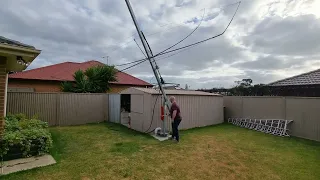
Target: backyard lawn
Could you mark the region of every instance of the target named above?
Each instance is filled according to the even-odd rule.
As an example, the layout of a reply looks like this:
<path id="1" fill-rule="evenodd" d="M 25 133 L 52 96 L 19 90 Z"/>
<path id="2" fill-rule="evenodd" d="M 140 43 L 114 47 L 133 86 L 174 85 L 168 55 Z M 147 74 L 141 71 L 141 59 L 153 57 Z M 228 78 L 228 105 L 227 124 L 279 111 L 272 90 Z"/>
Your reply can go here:
<path id="1" fill-rule="evenodd" d="M 181 141 L 178 145 L 170 141 L 159 142 L 151 137 L 138 133 L 117 125 L 116 124 L 97 124 L 80 126 L 51 128 L 54 140 L 54 147 L 51 153 L 58 163 L 54 165 L 22 172 L 0 177 L 0 179 L 12 180 L 43 179 L 55 179 L 59 180 L 72 179 L 81 179 L 85 180 L 94 179 L 176 179 L 256 179 L 320 179 L 320 143 L 296 138 L 289 138 L 277 137 L 226 124 L 215 126 L 190 130 L 181 132 Z"/>

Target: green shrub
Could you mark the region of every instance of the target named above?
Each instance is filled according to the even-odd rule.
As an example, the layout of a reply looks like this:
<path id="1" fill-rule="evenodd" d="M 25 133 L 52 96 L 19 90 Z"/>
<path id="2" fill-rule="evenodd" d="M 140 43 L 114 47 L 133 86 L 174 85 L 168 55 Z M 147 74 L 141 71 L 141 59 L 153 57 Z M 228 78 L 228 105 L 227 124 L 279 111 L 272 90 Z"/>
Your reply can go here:
<path id="1" fill-rule="evenodd" d="M 49 150 L 52 146 L 52 140 L 51 135 L 47 128 L 48 127 L 48 123 L 42 121 L 37 119 L 28 119 L 24 114 L 20 114 L 16 115 L 8 115 L 5 119 L 5 129 L 4 133 L 3 138 L 0 143 L 1 143 L 0 150 L 0 157 L 3 157 L 18 148 L 20 148 L 20 153 L 25 157 L 29 156 L 35 153 L 39 155 L 49 152 Z"/>
<path id="2" fill-rule="evenodd" d="M 20 129 L 19 127 L 19 123 L 18 119 L 13 116 L 10 115 L 10 116 L 5 117 L 5 131 L 16 131 Z"/>
<path id="3" fill-rule="evenodd" d="M 21 113 L 17 113 L 19 114 L 10 114 L 5 117 L 8 119 L 17 119 L 18 121 L 28 119 L 26 115 Z"/>
<path id="4" fill-rule="evenodd" d="M 46 128 L 48 127 L 48 123 L 46 122 L 44 122 L 40 120 L 35 119 L 31 119 L 29 120 L 22 120 L 18 122 L 18 126 L 22 129 L 35 128 Z"/>

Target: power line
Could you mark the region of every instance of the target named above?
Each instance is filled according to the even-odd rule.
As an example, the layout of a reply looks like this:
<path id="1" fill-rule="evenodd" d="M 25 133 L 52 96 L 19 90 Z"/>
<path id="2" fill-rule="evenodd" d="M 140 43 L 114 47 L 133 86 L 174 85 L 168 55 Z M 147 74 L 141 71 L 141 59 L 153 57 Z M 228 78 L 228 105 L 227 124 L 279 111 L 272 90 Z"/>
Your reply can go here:
<path id="1" fill-rule="evenodd" d="M 132 68 L 148 60 L 149 59 L 144 58 L 146 59 L 142 59 L 135 61 L 123 64 L 120 66 L 125 65 L 133 64 L 133 65 L 119 71 L 124 71 L 128 69 Z M 157 61 L 169 58 L 176 55 L 181 53 L 187 50 L 189 50 L 189 48 L 182 50 L 168 56 L 156 59 L 155 61 Z M 132 63 L 137 63 L 135 64 Z M 162 56 L 161 54 L 160 56 Z"/>
<path id="2" fill-rule="evenodd" d="M 124 71 L 138 65 L 148 60 L 148 59 L 141 61 L 135 64 L 121 70 L 119 71 Z"/>
<path id="3" fill-rule="evenodd" d="M 190 33 L 185 37 L 179 41 L 168 48 L 167 48 L 159 53 L 157 54 L 160 54 L 167 51 L 168 50 L 176 46 L 185 40 L 193 34 L 200 26 L 204 18 L 205 12 L 205 8 L 203 14 L 203 15 L 201 20 L 197 27 Z"/>
<path id="4" fill-rule="evenodd" d="M 175 49 L 170 51 L 159 53 L 152 57 L 155 57 L 169 53 L 182 49 L 189 48 L 194 45 L 200 44 L 201 43 L 212 39 L 220 36 L 224 34 L 230 25 L 234 18 L 237 12 L 240 5 L 241 1 L 238 1 L 238 2 L 227 5 L 226 4 L 226 8 L 227 6 L 231 6 L 237 4 L 238 4 L 237 8 L 233 16 L 228 25 L 223 32 L 217 35 L 201 41 L 188 45 L 185 46 L 180 48 Z M 138 60 L 127 63 L 116 65 L 117 66 L 123 66 L 135 63 L 138 62 L 145 61 L 148 59 L 142 59 Z M 170 55 L 167 57 L 162 58 L 160 59 L 165 59 L 180 53 L 184 51 L 186 50 L 183 50 L 183 51 L 179 51 L 178 53 L 171 55 Z M 134 67 L 133 65 L 132 67 Z"/>
<path id="5" fill-rule="evenodd" d="M 119 46 L 120 44 L 120 47 L 115 47 L 109 51 L 109 54 L 114 52 L 115 51 L 132 42 L 133 40 L 134 42 L 135 37 L 137 34 L 136 32 L 135 35 L 131 36 L 127 38 L 123 42 L 119 43 L 116 43 L 118 44 L 114 46 Z M 157 32 L 153 33 L 146 34 L 146 36 L 153 36 L 162 32 L 165 31 L 172 29 L 176 27 L 182 26 L 186 24 L 184 23 L 169 23 L 167 24 L 159 27 L 162 27 L 160 28 L 173 24 L 174 24 L 176 25 L 170 28 L 164 28 L 164 30 L 161 30 Z M 131 39 L 130 40 L 130 41 L 127 40 Z"/>
<path id="6" fill-rule="evenodd" d="M 157 61 L 161 60 L 166 59 L 179 54 L 187 50 L 189 50 L 189 48 L 185 48 L 187 49 L 184 49 L 175 53 L 165 57 L 159 58 L 158 57 Z"/>
<path id="7" fill-rule="evenodd" d="M 179 51 L 179 52 L 168 56 L 160 59 L 165 59 L 171 57 L 180 53 L 188 49 L 185 48 L 191 48 L 191 47 L 205 42 L 218 37 L 224 34 L 229 27 L 233 20 L 238 10 L 241 3 L 241 1 L 239 1 L 239 2 L 231 4 L 232 5 L 238 4 L 237 8 L 230 21 L 227 26 L 222 33 L 219 34 L 203 40 L 178 48 L 169 51 L 163 52 L 163 51 L 153 56 L 153 58 L 166 54 L 177 51 Z M 117 65 L 119 66 L 131 64 L 133 64 L 133 65 L 130 66 L 120 71 L 124 71 L 131 68 L 136 66 L 144 62 L 149 59 L 140 59 L 135 61 L 123 64 Z M 181 49 L 185 49 L 181 51 L 180 52 Z M 137 63 L 135 64 L 132 63 Z M 229 6 L 228 4 L 227 6 Z M 159 58 L 158 60 L 160 60 Z"/>
<path id="8" fill-rule="evenodd" d="M 224 34 L 229 27 L 233 20 L 238 10 L 241 3 L 239 0 L 237 8 L 233 16 L 227 26 L 222 33 L 219 34 L 203 40 L 178 48 L 168 51 L 161 53 L 159 53 L 152 57 L 155 57 L 159 56 L 173 52 L 183 49 L 190 48 L 193 46 L 203 43 L 210 40 L 218 37 Z M 135 62 L 139 62 L 122 70 L 120 71 L 123 71 L 129 69 L 142 63 L 146 61 L 148 59 L 142 59 L 133 62 L 129 64 L 131 64 Z M 168 58 L 175 55 L 180 53 L 184 51 L 179 51 L 178 53 L 171 55 L 167 56 L 169 57 L 161 58 L 163 59 Z"/>
<path id="9" fill-rule="evenodd" d="M 224 34 L 229 27 L 235 16 L 238 10 L 241 3 L 241 1 L 239 1 L 238 4 L 237 8 L 232 18 L 228 24 L 227 26 L 222 33 L 219 34 L 203 40 L 199 41 L 195 43 L 190 44 L 182 47 L 178 48 L 168 51 L 156 54 L 154 57 L 158 57 L 157 56 L 173 52 L 179 50 L 187 48 L 193 46 L 203 43 L 210 40 L 218 37 Z"/>

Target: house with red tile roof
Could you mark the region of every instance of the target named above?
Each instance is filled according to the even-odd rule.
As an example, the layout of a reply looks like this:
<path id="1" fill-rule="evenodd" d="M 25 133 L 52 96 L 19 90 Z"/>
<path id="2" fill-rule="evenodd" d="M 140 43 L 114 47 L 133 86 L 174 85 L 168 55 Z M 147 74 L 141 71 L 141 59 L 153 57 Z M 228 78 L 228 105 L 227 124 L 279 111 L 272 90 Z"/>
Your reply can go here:
<path id="1" fill-rule="evenodd" d="M 99 65 L 103 65 L 103 63 L 93 60 L 89 61 L 80 63 L 72 62 L 66 62 L 58 64 L 42 67 L 17 73 L 9 74 L 8 81 L 8 91 L 11 92 L 61 92 L 61 83 L 66 81 L 74 82 L 73 75 L 77 70 L 86 70 L 87 68 Z M 130 87 L 151 87 L 154 86 L 144 81 L 126 73 L 118 71 L 116 75 L 118 80 L 115 82 L 110 82 L 111 86 L 111 93 L 116 93 Z"/>

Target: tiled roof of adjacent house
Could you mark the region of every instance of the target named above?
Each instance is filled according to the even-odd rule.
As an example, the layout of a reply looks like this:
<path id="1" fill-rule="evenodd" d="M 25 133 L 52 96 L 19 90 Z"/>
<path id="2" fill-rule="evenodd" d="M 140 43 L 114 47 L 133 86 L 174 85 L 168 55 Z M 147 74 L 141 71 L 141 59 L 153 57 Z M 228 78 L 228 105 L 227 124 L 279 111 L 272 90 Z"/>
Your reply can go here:
<path id="1" fill-rule="evenodd" d="M 9 79 L 26 79 L 41 80 L 64 81 L 74 81 L 73 74 L 78 70 L 86 70 L 87 68 L 99 65 L 102 65 L 103 63 L 96 61 L 92 60 L 92 61 L 83 62 L 83 63 L 70 62 L 66 62 L 49 66 L 34 69 L 16 73 L 12 74 L 9 74 Z M 152 85 L 142 80 L 132 76 L 126 73 L 118 71 L 116 75 L 118 81 L 116 82 L 110 82 L 113 84 L 134 85 L 145 86 L 152 86 Z"/>
<path id="2" fill-rule="evenodd" d="M 318 69 L 313 71 L 305 73 L 291 77 L 281 80 L 268 84 L 270 86 L 282 86 L 299 85 L 309 85 L 320 84 L 320 69 Z"/>
<path id="3" fill-rule="evenodd" d="M 0 44 L 3 44 L 13 46 L 21 47 L 31 49 L 35 49 L 35 47 L 33 47 L 33 46 L 22 43 L 21 42 L 6 38 L 2 36 L 0 36 Z"/>

